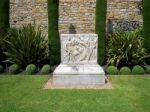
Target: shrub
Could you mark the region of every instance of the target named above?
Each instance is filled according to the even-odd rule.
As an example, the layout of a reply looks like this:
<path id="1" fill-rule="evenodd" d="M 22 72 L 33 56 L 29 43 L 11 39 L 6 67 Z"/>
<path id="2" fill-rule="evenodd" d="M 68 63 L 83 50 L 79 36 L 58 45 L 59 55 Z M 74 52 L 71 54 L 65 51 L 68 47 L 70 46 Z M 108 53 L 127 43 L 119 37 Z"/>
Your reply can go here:
<path id="1" fill-rule="evenodd" d="M 58 30 L 58 12 L 59 0 L 48 0 L 48 26 L 49 26 L 48 30 L 49 28 L 48 32 L 49 42 L 50 58 L 50 62 L 52 65 L 59 64 L 60 62 L 60 42 Z"/>
<path id="2" fill-rule="evenodd" d="M 150 74 L 150 66 L 149 66 L 144 67 L 146 68 L 146 73 Z"/>
<path id="3" fill-rule="evenodd" d="M 29 24 L 25 26 L 23 26 L 19 29 L 13 28 L 9 29 L 7 38 L 4 40 L 3 45 L 5 48 L 6 52 L 3 53 L 7 56 L 7 61 L 11 63 L 15 63 L 19 65 L 24 67 L 31 63 L 32 63 L 36 64 L 41 62 L 47 58 L 48 58 L 47 46 L 48 46 L 47 40 L 45 35 L 42 32 L 40 28 L 40 26 L 36 26 L 35 24 Z"/>
<path id="4" fill-rule="evenodd" d="M 0 73 L 2 73 L 4 68 L 2 67 L 4 66 L 0 65 Z"/>
<path id="5" fill-rule="evenodd" d="M 9 27 L 9 0 L 0 0 L 0 64 L 4 65 L 2 64 L 5 64 L 3 62 L 5 59 L 5 57 L 3 53 L 3 49 L 1 45 L 2 45 L 1 41 L 2 43 L 1 38 L 2 40 L 5 36 L 7 32 L 7 28 Z"/>
<path id="6" fill-rule="evenodd" d="M 16 64 L 14 64 L 10 66 L 9 69 L 9 73 L 12 74 L 17 74 L 19 71 L 19 66 Z"/>
<path id="7" fill-rule="evenodd" d="M 138 65 L 137 65 L 135 66 L 134 66 L 132 70 L 132 74 L 138 74 L 136 75 L 140 74 L 144 74 L 145 72 L 144 68 Z"/>
<path id="8" fill-rule="evenodd" d="M 140 65 L 144 64 L 145 60 L 148 56 L 144 47 L 143 48 L 144 42 L 144 40 L 141 33 L 142 33 L 142 28 L 140 28 L 136 30 L 131 32 L 116 32 L 110 36 L 112 37 L 108 39 L 108 44 L 109 42 L 107 49 L 107 63 L 112 65 L 119 66 L 125 66 L 123 65 L 129 66 L 133 66 L 138 64 Z"/>
<path id="9" fill-rule="evenodd" d="M 37 69 L 36 67 L 37 66 L 33 64 L 29 64 L 26 68 L 26 69 L 25 73 L 29 75 L 31 75 L 35 73 Z"/>
<path id="10" fill-rule="evenodd" d="M 113 75 L 118 74 L 118 70 L 117 67 L 113 66 L 109 66 L 107 69 L 107 73 L 111 75 Z"/>
<path id="11" fill-rule="evenodd" d="M 106 40 L 104 39 L 106 39 L 105 35 L 106 37 L 105 33 L 106 23 L 105 25 L 107 10 L 107 0 L 96 0 L 96 25 L 95 30 L 98 35 L 99 39 L 98 37 L 98 63 L 101 65 L 105 64 L 106 60 L 105 57 L 106 59 L 105 53 L 106 55 L 106 44 L 105 46 Z"/>
<path id="12" fill-rule="evenodd" d="M 50 65 L 44 65 L 41 70 L 41 73 L 44 74 L 48 74 L 50 71 Z"/>
<path id="13" fill-rule="evenodd" d="M 119 72 L 119 74 L 127 75 L 131 74 L 131 69 L 128 67 L 122 67 Z"/>

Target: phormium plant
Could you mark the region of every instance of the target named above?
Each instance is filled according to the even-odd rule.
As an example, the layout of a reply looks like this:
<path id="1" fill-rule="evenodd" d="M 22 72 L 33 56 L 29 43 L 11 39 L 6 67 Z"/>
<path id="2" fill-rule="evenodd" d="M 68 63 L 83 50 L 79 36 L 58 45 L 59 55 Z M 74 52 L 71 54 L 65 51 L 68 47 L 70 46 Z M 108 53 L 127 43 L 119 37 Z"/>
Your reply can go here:
<path id="1" fill-rule="evenodd" d="M 19 65 L 20 66 L 24 67 L 31 63 L 36 64 L 41 62 L 47 58 L 48 56 L 48 45 L 46 37 L 42 32 L 40 28 L 40 26 L 36 26 L 35 24 L 27 24 L 29 25 L 24 25 L 20 28 L 19 29 L 15 28 L 11 28 L 8 30 L 8 34 L 6 38 L 3 41 L 3 45 L 5 49 L 4 55 L 5 54 L 7 56 L 7 60 L 6 61 L 10 63 L 15 63 Z"/>
<path id="2" fill-rule="evenodd" d="M 146 52 L 146 50 L 143 46 L 144 44 L 144 40 L 142 36 L 142 28 L 140 28 L 136 30 L 131 32 L 116 32 L 112 34 L 108 40 L 107 51 L 107 63 L 111 65 L 120 66 L 129 66 L 140 65 L 144 64 L 146 58 L 149 57 Z"/>

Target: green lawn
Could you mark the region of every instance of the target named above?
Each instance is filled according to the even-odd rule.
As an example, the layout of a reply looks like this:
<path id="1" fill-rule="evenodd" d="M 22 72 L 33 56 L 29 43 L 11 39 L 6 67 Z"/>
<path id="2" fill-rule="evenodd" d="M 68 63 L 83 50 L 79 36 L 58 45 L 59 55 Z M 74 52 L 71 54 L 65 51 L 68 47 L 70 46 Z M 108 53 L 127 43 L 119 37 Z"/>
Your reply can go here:
<path id="1" fill-rule="evenodd" d="M 10 75 L 4 76 L 5 75 L 1 76 L 0 77 L 0 112 L 150 112 L 150 76 L 110 76 L 109 78 L 113 84 L 115 88 L 114 90 L 46 90 L 42 89 L 44 84 L 47 80 L 49 76 L 38 76 L 40 75 L 34 76 L 8 76 Z"/>

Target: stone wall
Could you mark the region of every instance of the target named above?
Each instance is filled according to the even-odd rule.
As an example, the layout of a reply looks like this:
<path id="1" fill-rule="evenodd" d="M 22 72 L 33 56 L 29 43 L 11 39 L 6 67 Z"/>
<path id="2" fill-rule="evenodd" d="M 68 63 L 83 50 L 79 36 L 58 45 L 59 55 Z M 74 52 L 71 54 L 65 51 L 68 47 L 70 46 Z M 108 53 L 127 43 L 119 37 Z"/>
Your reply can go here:
<path id="1" fill-rule="evenodd" d="M 107 0 L 107 18 L 106 22 L 108 26 L 107 29 L 109 29 L 110 25 L 108 24 L 112 23 L 115 24 L 115 22 L 119 22 L 120 26 L 124 27 L 126 31 L 128 26 L 129 28 L 130 26 L 129 30 L 135 27 L 136 29 L 136 26 L 141 25 L 143 24 L 142 7 L 142 0 Z M 121 22 L 122 20 L 122 24 Z"/>
<path id="2" fill-rule="evenodd" d="M 59 32 L 62 33 L 94 33 L 95 31 L 95 12 L 96 4 L 96 0 L 60 0 L 59 5 Z"/>
<path id="3" fill-rule="evenodd" d="M 59 0 L 59 32 L 62 33 L 94 33 L 95 31 L 95 16 L 96 4 L 96 0 Z M 10 0 L 10 26 L 13 27 L 19 27 L 23 24 L 32 23 L 35 21 L 35 23 L 40 24 L 43 30 L 47 35 L 48 29 L 48 19 L 47 4 L 47 0 Z M 129 29 L 133 29 L 137 27 L 138 26 L 143 24 L 143 20 L 141 8 L 141 1 L 143 0 L 107 0 L 107 17 L 106 21 L 107 27 L 107 31 L 113 28 L 114 24 L 119 21 L 119 25 L 125 27 L 126 25 L 126 30 Z M 132 26 L 133 24 L 133 27 L 129 27 Z"/>
<path id="4" fill-rule="evenodd" d="M 46 35 L 48 31 L 48 19 L 47 4 L 47 0 L 10 0 L 10 26 L 13 27 L 19 27 L 23 24 L 26 24 L 35 22 L 37 24 L 41 25 L 41 29 L 45 32 Z"/>

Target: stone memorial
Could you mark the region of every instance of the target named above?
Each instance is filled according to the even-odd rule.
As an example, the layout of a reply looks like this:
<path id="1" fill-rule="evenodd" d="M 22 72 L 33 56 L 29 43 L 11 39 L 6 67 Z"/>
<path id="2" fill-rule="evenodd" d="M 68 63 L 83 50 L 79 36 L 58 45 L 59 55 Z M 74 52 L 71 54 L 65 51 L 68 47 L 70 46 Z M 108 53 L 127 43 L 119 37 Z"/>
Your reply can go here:
<path id="1" fill-rule="evenodd" d="M 96 85 L 105 84 L 105 73 L 103 69 L 97 63 L 98 38 L 97 34 L 93 33 L 95 32 L 95 16 L 96 0 L 60 0 L 59 3 L 59 29 L 61 44 L 61 64 L 57 67 L 53 73 L 53 85 L 56 86 L 85 85 Z"/>

